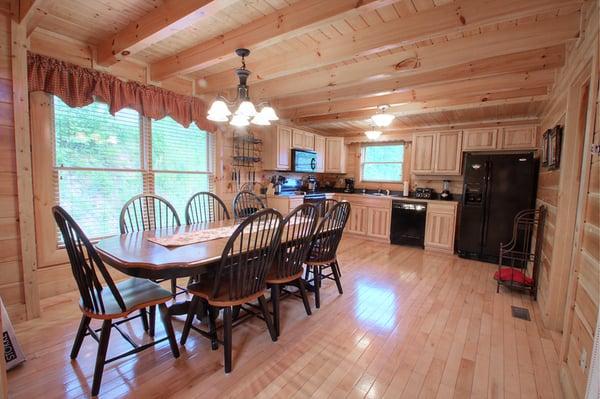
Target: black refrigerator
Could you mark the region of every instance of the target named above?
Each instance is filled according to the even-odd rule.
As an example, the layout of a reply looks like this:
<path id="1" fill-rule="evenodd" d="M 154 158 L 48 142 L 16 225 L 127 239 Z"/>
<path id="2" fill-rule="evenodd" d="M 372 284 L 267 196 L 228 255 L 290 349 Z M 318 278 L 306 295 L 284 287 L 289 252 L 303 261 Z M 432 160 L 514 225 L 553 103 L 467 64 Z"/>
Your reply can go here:
<path id="1" fill-rule="evenodd" d="M 490 154 L 466 153 L 464 161 L 464 179 L 462 203 L 459 228 L 458 253 L 461 257 L 481 260 L 494 263 L 498 262 L 500 244 L 509 242 L 512 236 L 514 216 L 521 210 L 535 208 L 535 203 L 538 169 L 538 160 L 534 158 L 533 152 L 517 154 Z"/>

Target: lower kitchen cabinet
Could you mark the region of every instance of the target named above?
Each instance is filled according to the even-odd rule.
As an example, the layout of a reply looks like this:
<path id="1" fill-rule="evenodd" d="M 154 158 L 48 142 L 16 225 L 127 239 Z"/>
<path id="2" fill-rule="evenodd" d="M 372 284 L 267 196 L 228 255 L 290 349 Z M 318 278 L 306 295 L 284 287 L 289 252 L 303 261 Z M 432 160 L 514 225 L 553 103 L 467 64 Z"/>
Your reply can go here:
<path id="1" fill-rule="evenodd" d="M 458 203 L 454 202 L 445 203 L 435 202 L 432 201 L 428 203 L 426 220 L 425 235 L 425 240 L 424 245 L 426 250 L 431 250 L 450 253 L 454 253 L 454 244 Z"/>
<path id="2" fill-rule="evenodd" d="M 359 235 L 369 238 L 389 242 L 390 227 L 391 219 L 391 200 L 382 198 L 371 198 L 360 195 L 341 195 L 335 199 L 347 201 L 351 203 L 351 211 L 349 219 L 345 229 L 347 233 Z"/>
<path id="3" fill-rule="evenodd" d="M 349 219 L 346 226 L 346 232 L 354 234 L 365 235 L 367 234 L 368 218 L 368 207 L 354 204 L 351 203 L 351 210 L 350 214 Z"/>
<path id="4" fill-rule="evenodd" d="M 389 240 L 390 232 L 391 212 L 389 208 L 368 208 L 367 227 L 367 235 L 371 237 Z"/>

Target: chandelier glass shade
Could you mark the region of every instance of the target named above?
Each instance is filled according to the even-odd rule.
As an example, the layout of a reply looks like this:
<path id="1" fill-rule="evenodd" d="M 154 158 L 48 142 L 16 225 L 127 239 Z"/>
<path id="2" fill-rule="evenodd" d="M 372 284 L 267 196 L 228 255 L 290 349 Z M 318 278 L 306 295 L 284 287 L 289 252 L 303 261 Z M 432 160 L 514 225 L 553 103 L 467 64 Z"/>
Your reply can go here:
<path id="1" fill-rule="evenodd" d="M 216 122 L 229 122 L 230 126 L 241 127 L 248 126 L 250 123 L 263 126 L 270 125 L 271 122 L 279 119 L 274 109 L 267 103 L 260 103 L 257 108 L 250 99 L 249 94 L 249 88 L 247 84 L 247 80 L 250 74 L 245 65 L 245 59 L 251 52 L 246 49 L 237 49 L 236 54 L 242 58 L 242 67 L 235 70 L 239 80 L 237 88 L 237 96 L 233 101 L 229 101 L 222 95 L 217 96 L 208 111 L 207 119 Z M 236 111 L 232 114 L 230 107 Z M 256 110 L 260 107 L 260 111 Z"/>
<path id="2" fill-rule="evenodd" d="M 375 130 L 368 130 L 364 132 L 366 136 L 369 140 L 375 140 L 379 138 L 381 136 L 382 132 L 383 131 Z"/>
<path id="3" fill-rule="evenodd" d="M 386 127 L 390 125 L 395 118 L 396 117 L 392 114 L 385 113 L 388 108 L 389 110 L 389 105 L 382 105 L 378 106 L 378 113 L 371 116 L 371 120 L 374 125 L 378 127 Z"/>

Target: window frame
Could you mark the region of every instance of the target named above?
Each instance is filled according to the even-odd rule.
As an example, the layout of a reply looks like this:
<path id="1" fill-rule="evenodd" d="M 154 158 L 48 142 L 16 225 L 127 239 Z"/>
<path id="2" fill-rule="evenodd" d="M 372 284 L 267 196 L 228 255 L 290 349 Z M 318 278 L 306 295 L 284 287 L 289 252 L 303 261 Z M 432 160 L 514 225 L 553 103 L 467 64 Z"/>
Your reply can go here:
<path id="1" fill-rule="evenodd" d="M 369 183 L 379 183 L 402 184 L 405 180 L 405 164 L 406 152 L 407 148 L 406 143 L 402 142 L 386 142 L 384 143 L 365 143 L 361 145 L 360 150 L 360 159 L 359 168 L 360 178 L 360 182 Z M 397 146 L 395 145 L 399 145 L 403 147 L 403 158 L 401 162 L 365 162 L 366 157 L 365 154 L 368 147 Z M 400 180 L 380 180 L 364 179 L 364 165 L 366 164 L 395 164 L 400 165 L 401 175 Z"/>
<path id="2" fill-rule="evenodd" d="M 60 245 L 56 226 L 51 209 L 59 200 L 58 174 L 59 170 L 111 171 L 111 168 L 67 167 L 61 167 L 56 164 L 54 97 L 48 93 L 40 92 L 30 93 L 31 134 L 32 138 L 32 162 L 36 240 L 38 267 L 43 268 L 65 264 L 69 261 L 64 246 Z M 139 115 L 140 121 L 140 169 L 116 169 L 115 172 L 142 172 L 142 186 L 145 193 L 155 193 L 154 181 L 156 173 L 167 172 L 162 170 L 154 171 L 152 167 L 152 145 L 151 126 L 152 122 L 150 118 Z M 214 132 L 207 132 L 207 147 L 208 166 L 206 172 L 192 172 L 170 171 L 176 173 L 188 173 L 208 175 L 210 191 L 215 191 L 214 177 L 215 173 L 215 139 Z M 104 237 L 96 237 L 89 241 L 96 242 Z M 115 234 L 118 234 L 118 226 L 116 226 Z"/>

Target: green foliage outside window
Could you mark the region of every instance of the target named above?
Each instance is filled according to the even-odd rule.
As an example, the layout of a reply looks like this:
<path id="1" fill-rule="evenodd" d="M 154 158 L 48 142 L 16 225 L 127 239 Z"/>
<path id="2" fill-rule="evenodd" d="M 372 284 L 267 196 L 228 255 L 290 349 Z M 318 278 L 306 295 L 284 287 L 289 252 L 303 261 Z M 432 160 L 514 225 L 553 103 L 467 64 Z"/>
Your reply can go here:
<path id="1" fill-rule="evenodd" d="M 391 144 L 389 145 L 368 145 L 362 148 L 362 157 L 361 172 L 363 181 L 380 182 L 403 182 L 403 172 L 402 174 L 404 155 L 404 144 Z"/>

